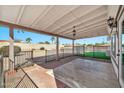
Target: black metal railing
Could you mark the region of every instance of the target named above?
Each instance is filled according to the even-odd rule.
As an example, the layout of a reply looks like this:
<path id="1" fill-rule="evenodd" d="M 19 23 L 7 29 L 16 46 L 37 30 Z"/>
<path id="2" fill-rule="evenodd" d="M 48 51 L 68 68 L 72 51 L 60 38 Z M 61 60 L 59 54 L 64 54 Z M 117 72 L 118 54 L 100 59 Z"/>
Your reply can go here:
<path id="1" fill-rule="evenodd" d="M 21 52 L 15 55 L 14 56 L 14 62 L 12 65 L 11 61 L 13 61 L 9 59 L 9 56 L 4 56 L 4 53 L 3 55 L 2 62 L 3 60 L 2 64 L 3 62 L 2 66 L 2 70 L 5 71 L 6 71 L 12 68 L 12 66 L 16 67 L 19 63 L 20 65 L 26 63 L 24 62 L 29 62 L 27 61 L 32 62 L 33 58 L 33 51 L 21 51 Z"/>
<path id="2" fill-rule="evenodd" d="M 26 82 L 27 80 L 29 81 L 28 84 L 30 83 L 31 86 L 29 86 L 27 85 L 27 87 L 37 87 L 28 75 L 23 69 L 22 67 L 24 66 L 33 65 L 32 61 L 33 57 L 33 55 L 32 51 L 23 51 L 19 53 L 14 56 L 14 60 L 13 62 L 10 58 L 9 60 L 9 57 L 4 55 L 5 54 L 0 55 L 0 87 L 23 87 L 25 86 L 20 86 L 21 83 L 22 85 L 22 82 L 27 78 Z M 24 77 L 25 79 L 22 79 L 23 73 L 22 75 L 22 71 L 24 73 L 25 77 Z M 15 69 L 18 69 L 16 68 L 21 69 L 19 70 L 15 72 Z M 14 75 L 10 75 L 14 72 L 15 73 Z M 18 78 L 19 73 L 21 73 L 20 75 Z M 12 80 L 16 80 L 14 81 L 12 83 Z M 17 83 L 19 83 L 19 82 L 20 81 L 20 84 Z M 16 86 L 17 84 L 19 85 L 17 86 Z M 21 72 L 19 71 L 21 70 Z M 27 84 L 25 84 L 23 84 L 25 85 Z"/>
<path id="3" fill-rule="evenodd" d="M 54 49 L 50 50 L 34 50 L 33 53 L 33 61 L 36 62 L 47 62 L 51 61 L 56 60 L 57 54 L 56 55 L 56 50 Z M 60 59 L 63 58 L 67 57 L 72 56 L 72 49 L 70 48 L 62 48 L 64 49 L 59 49 L 59 57 Z"/>
<path id="4" fill-rule="evenodd" d="M 54 50 L 45 50 L 45 61 L 47 62 L 52 61 L 56 59 L 56 50 L 52 49 Z"/>
<path id="5" fill-rule="evenodd" d="M 57 55 L 56 54 L 56 49 L 52 49 L 54 50 L 36 50 L 26 51 L 22 51 L 14 56 L 14 63 L 15 61 L 14 66 L 16 66 L 18 64 L 22 64 L 28 61 L 39 62 L 37 61 L 42 62 L 48 62 L 56 59 Z M 79 55 L 84 54 L 85 57 L 85 53 L 88 52 L 93 52 L 94 55 L 94 52 L 103 52 L 107 53 L 108 52 L 109 54 L 109 47 L 107 46 L 75 46 L 74 49 L 74 55 Z M 72 47 L 63 47 L 65 48 L 59 49 L 59 59 L 71 56 L 73 55 L 72 51 Z M 9 61 L 9 57 L 5 56 L 3 58 L 3 70 L 5 71 L 9 69 L 11 67 L 9 67 L 10 65 Z"/>
<path id="6" fill-rule="evenodd" d="M 19 64 L 21 64 L 19 65 L 26 63 L 24 62 L 32 61 L 33 57 L 33 53 L 32 52 L 34 51 L 21 51 L 20 53 L 14 56 L 14 58 L 15 66 Z"/>
<path id="7" fill-rule="evenodd" d="M 35 51 L 35 54 L 33 51 L 33 57 L 34 61 L 33 59 L 34 63 L 36 61 L 43 62 L 47 62 L 51 61 L 56 60 L 57 54 L 56 55 L 56 50 L 54 49 L 52 50 L 41 50 L 43 51 L 39 50 Z M 74 49 L 74 55 L 78 56 L 82 54 L 84 54 L 85 57 L 85 53 L 90 52 L 92 52 L 94 55 L 94 52 L 106 52 L 104 53 L 109 54 L 109 47 L 107 46 L 75 46 Z M 64 47 L 66 48 L 59 49 L 59 59 L 71 56 L 73 55 L 72 51 L 72 47 Z"/>
<path id="8" fill-rule="evenodd" d="M 74 55 L 79 55 L 85 52 L 85 46 L 75 46 L 74 49 Z"/>
<path id="9" fill-rule="evenodd" d="M 110 46 L 98 46 L 92 45 L 94 46 L 84 46 L 84 52 L 80 54 L 86 57 L 90 57 L 99 58 L 106 59 L 110 59 Z"/>

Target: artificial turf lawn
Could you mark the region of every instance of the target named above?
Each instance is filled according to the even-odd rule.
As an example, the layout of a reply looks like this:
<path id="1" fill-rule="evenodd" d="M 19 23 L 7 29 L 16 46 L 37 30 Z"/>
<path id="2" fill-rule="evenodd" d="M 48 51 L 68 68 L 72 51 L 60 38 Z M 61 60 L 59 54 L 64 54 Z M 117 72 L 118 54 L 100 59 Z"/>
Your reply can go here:
<path id="1" fill-rule="evenodd" d="M 82 54 L 81 55 L 81 56 L 90 57 L 98 58 L 103 59 L 110 59 L 110 57 L 105 55 L 107 54 L 104 52 L 86 52 Z"/>
<path id="2" fill-rule="evenodd" d="M 122 59 L 124 65 L 124 54 L 122 54 Z"/>

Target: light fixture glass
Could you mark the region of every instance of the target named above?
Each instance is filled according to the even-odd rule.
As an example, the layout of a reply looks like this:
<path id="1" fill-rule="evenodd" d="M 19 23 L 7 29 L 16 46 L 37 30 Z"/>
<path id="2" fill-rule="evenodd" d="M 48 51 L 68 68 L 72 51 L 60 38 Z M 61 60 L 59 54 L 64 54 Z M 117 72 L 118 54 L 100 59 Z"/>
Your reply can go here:
<path id="1" fill-rule="evenodd" d="M 110 16 L 108 20 L 107 19 L 107 23 L 110 28 L 115 27 L 116 27 L 116 23 L 115 18 L 114 18 Z"/>
<path id="2" fill-rule="evenodd" d="M 75 25 L 74 27 L 73 25 L 73 38 L 76 34 Z"/>

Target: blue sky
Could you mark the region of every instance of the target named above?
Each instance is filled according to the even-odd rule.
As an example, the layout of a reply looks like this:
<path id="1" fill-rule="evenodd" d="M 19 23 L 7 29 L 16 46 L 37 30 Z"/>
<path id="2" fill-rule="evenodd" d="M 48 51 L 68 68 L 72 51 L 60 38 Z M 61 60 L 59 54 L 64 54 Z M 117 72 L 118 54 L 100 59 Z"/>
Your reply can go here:
<path id="1" fill-rule="evenodd" d="M 15 33 L 14 38 L 17 39 L 25 41 L 26 38 L 30 37 L 32 39 L 32 43 L 35 43 L 47 41 L 51 42 L 51 36 L 46 35 L 42 34 L 27 32 L 21 33 L 23 32 L 18 33 L 16 29 L 14 32 L 14 35 Z M 78 43 L 85 44 L 83 43 L 87 44 L 91 44 L 100 43 L 104 41 L 105 42 L 107 42 L 106 36 L 102 36 L 100 37 L 88 38 L 84 39 L 76 40 L 76 43 Z M 0 40 L 9 40 L 9 29 L 6 27 L 4 27 L 0 26 Z M 72 40 L 64 39 L 65 38 L 60 38 L 60 44 L 71 44 L 72 42 Z"/>

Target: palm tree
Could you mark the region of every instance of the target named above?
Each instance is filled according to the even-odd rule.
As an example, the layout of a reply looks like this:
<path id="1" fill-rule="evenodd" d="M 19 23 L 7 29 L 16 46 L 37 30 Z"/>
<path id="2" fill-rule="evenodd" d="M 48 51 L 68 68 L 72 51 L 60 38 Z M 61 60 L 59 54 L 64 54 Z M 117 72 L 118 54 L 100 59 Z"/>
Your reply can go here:
<path id="1" fill-rule="evenodd" d="M 17 32 L 20 33 L 20 32 L 24 33 L 24 31 L 20 29 L 18 29 Z"/>
<path id="2" fill-rule="evenodd" d="M 51 38 L 52 44 L 56 43 L 55 42 L 55 37 L 53 35 Z"/>
<path id="3" fill-rule="evenodd" d="M 26 43 L 31 43 L 32 39 L 29 37 L 27 38 L 26 39 Z"/>

